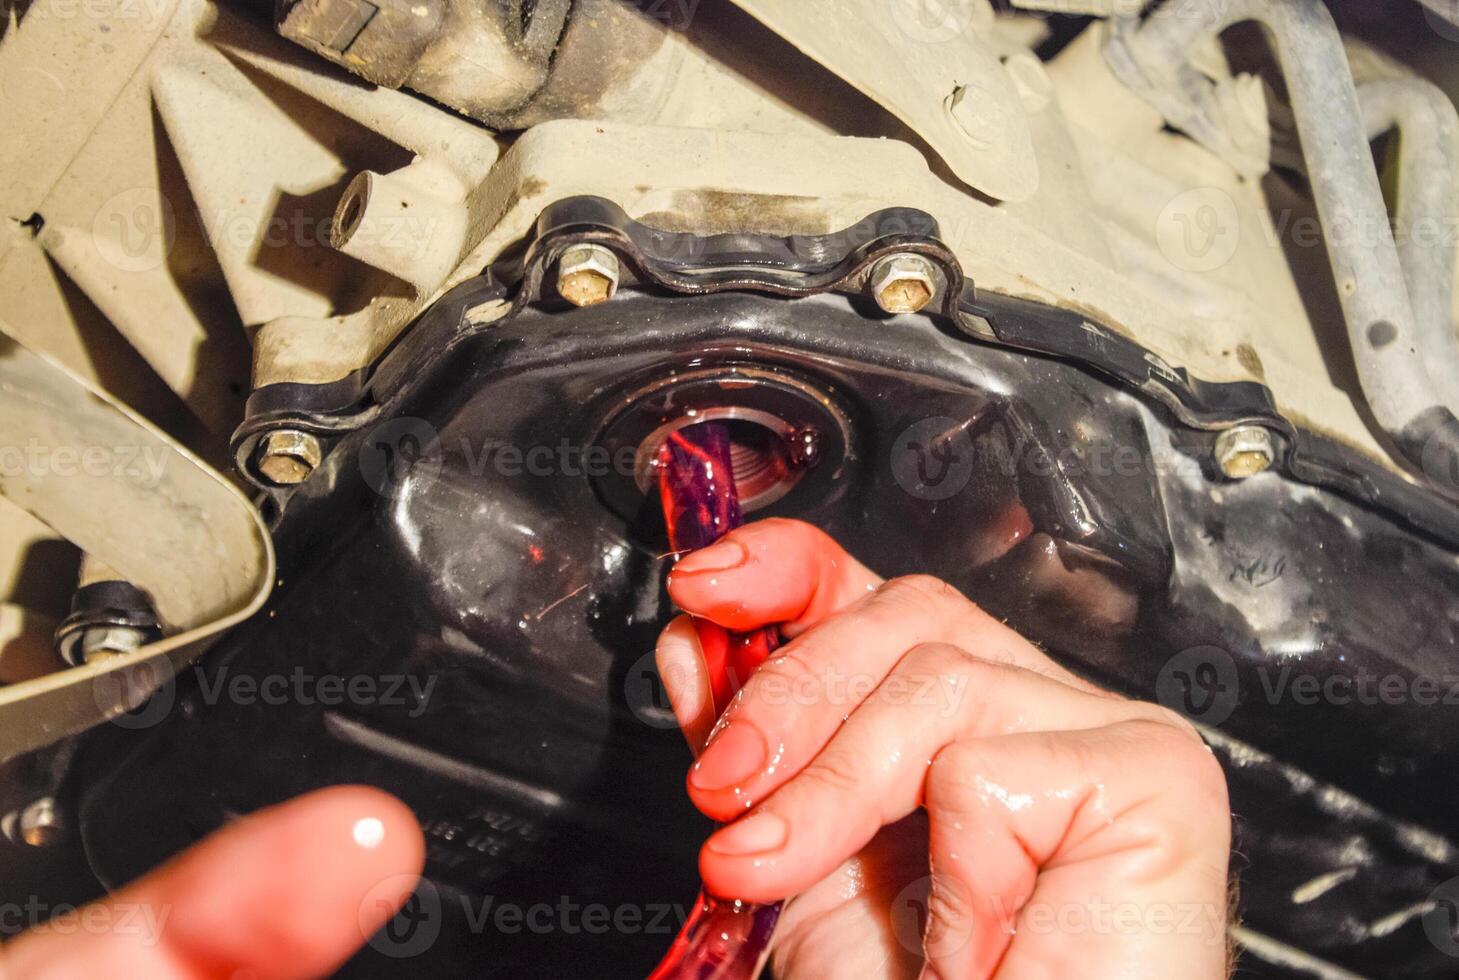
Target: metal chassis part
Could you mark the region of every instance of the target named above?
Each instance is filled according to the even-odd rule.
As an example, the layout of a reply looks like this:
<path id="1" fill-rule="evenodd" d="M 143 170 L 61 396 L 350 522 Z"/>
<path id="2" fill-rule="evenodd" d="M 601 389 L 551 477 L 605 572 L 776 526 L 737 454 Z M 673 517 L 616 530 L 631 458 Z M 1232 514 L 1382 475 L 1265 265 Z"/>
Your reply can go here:
<path id="1" fill-rule="evenodd" d="M 994 198 L 1007 201 L 1026 201 L 1038 190 L 1040 172 L 1026 113 L 1015 83 L 987 41 L 995 18 L 987 0 L 945 6 L 942 24 L 929 27 L 910 23 L 911 13 L 873 0 L 800 0 L 791 4 L 768 0 L 734 0 L 739 5 L 811 57 L 896 114 L 932 145 L 963 182 Z"/>
<path id="2" fill-rule="evenodd" d="M 1439 395 L 1452 411 L 1459 410 L 1459 384 L 1459 337 L 1455 331 L 1452 308 L 1455 278 L 1456 246 L 1452 230 L 1459 226 L 1459 111 L 1445 93 L 1430 82 L 1420 78 L 1370 80 L 1357 88 L 1365 127 L 1370 140 L 1396 129 L 1400 138 L 1396 226 L 1401 233 L 1398 249 L 1414 311 L 1417 345 L 1430 367 L 1430 375 L 1440 383 Z"/>
<path id="3" fill-rule="evenodd" d="M 864 297 L 872 268 L 886 255 L 918 253 L 937 266 L 941 280 L 929 307 L 970 340 L 1057 356 L 1111 376 L 1159 403 L 1200 437 L 1190 449 L 1210 458 L 1218 433 L 1239 426 L 1263 426 L 1276 435 L 1277 467 L 1299 481 L 1333 490 L 1381 510 L 1442 541 L 1459 544 L 1459 525 L 1453 499 L 1410 483 L 1320 435 L 1299 428 L 1280 413 L 1266 387 L 1252 382 L 1210 383 L 1194 378 L 1135 343 L 1082 315 L 1004 296 L 979 293 L 952 251 L 940 240 L 938 223 L 930 214 L 911 208 L 886 208 L 835 234 L 785 237 L 743 234 L 705 236 L 660 230 L 633 220 L 610 200 L 581 196 L 556 203 L 542 213 L 528 247 L 489 271 L 487 280 L 463 284 L 474 296 L 464 313 L 456 293 L 443 298 L 414 329 L 426 332 L 425 342 L 409 345 L 414 351 L 444 350 L 457 334 L 511 318 L 529 304 L 550 297 L 547 275 L 567 249 L 587 242 L 610 249 L 641 286 L 694 296 L 740 289 L 795 299 L 829 291 Z M 250 400 L 248 417 L 233 436 L 233 451 L 240 469 L 283 505 L 289 492 L 258 477 L 253 464 L 260 440 L 270 431 L 295 427 L 332 440 L 370 421 L 395 381 L 420 368 L 387 355 L 376 369 L 329 386 L 277 385 L 258 389 Z"/>
<path id="4" fill-rule="evenodd" d="M 1341 36 L 1322 0 L 1244 0 L 1212 6 L 1208 0 L 1175 0 L 1156 10 L 1143 24 L 1134 18 L 1117 18 L 1106 52 L 1115 73 L 1177 126 L 1240 169 L 1255 172 L 1229 134 L 1217 121 L 1215 84 L 1190 63 L 1192 49 L 1237 23 L 1256 20 L 1271 30 L 1287 84 L 1315 201 L 1325 229 L 1330 259 L 1363 392 L 1376 420 L 1412 464 L 1434 475 L 1450 475 L 1459 452 L 1459 424 L 1439 390 L 1450 379 L 1430 374 L 1405 272 L 1390 225 L 1376 169 L 1369 158 L 1361 108 Z"/>
<path id="5" fill-rule="evenodd" d="M 234 486 L 192 454 L 114 400 L 0 331 L 0 446 L 38 446 L 38 463 L 5 467 L 0 474 L 0 493 L 146 591 L 173 635 L 125 654 L 0 688 L 0 762 L 52 743 L 135 709 L 177 670 L 199 655 L 216 635 L 249 617 L 263 604 L 273 583 L 274 559 L 271 540 L 255 509 Z"/>
<path id="6" fill-rule="evenodd" d="M 44 227 L 0 225 L 0 281 L 23 339 L 89 377 L 86 350 L 76 342 L 63 288 L 76 287 L 99 307 L 98 328 L 118 327 L 173 389 L 219 434 L 235 427 L 246 383 L 241 368 L 250 331 L 255 385 L 336 382 L 374 361 L 431 302 L 501 258 L 551 202 L 584 193 L 608 197 L 644 223 L 697 231 L 828 232 L 885 206 L 912 205 L 938 217 L 947 243 L 983 288 L 1082 313 L 1205 379 L 1264 382 L 1288 417 L 1308 420 L 1372 459 L 1386 461 L 1389 451 L 1354 402 L 1355 385 L 1332 371 L 1308 307 L 1304 271 L 1280 260 L 1281 234 L 1261 193 L 1188 140 L 1162 131 L 1158 113 L 1113 76 L 1102 54 L 1106 22 L 1097 21 L 1046 67 L 1054 98 L 1023 100 L 1041 169 L 1062 174 L 1027 202 L 994 205 L 944 175 L 917 144 L 836 99 L 837 113 L 799 114 L 780 94 L 833 101 L 811 61 L 776 75 L 776 91 L 755 88 L 670 30 L 647 111 L 605 104 L 601 120 L 565 119 L 532 127 L 499 157 L 491 134 L 403 92 L 367 87 L 223 6 L 163 4 L 141 19 L 113 18 L 102 59 L 98 33 L 36 1 L 23 27 L 6 35 L 0 78 L 16 139 L 1 150 L 22 179 L 4 195 L 8 218 L 44 217 Z M 317 253 L 262 246 L 276 219 L 325 219 L 340 199 L 323 192 L 367 171 L 425 192 L 428 169 L 450 173 L 410 208 L 446 199 L 466 212 L 466 239 L 423 228 L 405 251 L 427 256 L 403 283 Z M 106 263 L 125 243 L 107 237 L 138 214 L 166 209 L 177 208 L 175 266 L 206 270 L 218 263 L 235 307 L 167 274 L 166 235 L 153 234 L 135 272 Z M 1172 237 L 1210 198 L 1219 203 L 1234 253 L 1215 267 L 1197 264 Z M 986 42 L 1009 55 L 1006 72 L 1035 60 L 1023 35 L 1001 16 Z M 315 141 L 291 116 L 318 102 L 333 111 L 309 117 L 325 129 Z M 256 154 L 250 168 L 213 165 Z M 390 152 L 336 151 L 384 142 Z M 155 163 L 174 155 L 182 166 L 162 173 Z M 130 384 L 142 371 L 105 381 Z M 401 165 L 413 153 L 427 166 Z"/>

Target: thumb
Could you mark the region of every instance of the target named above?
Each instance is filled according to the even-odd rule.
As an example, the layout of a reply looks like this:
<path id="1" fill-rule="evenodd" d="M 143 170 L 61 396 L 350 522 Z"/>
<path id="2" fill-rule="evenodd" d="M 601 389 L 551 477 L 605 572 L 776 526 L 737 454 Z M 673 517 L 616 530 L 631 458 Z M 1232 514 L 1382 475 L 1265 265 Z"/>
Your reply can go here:
<path id="1" fill-rule="evenodd" d="M 727 639 L 723 629 L 711 623 L 695 620 L 686 614 L 673 619 L 660 635 L 656 649 L 656 665 L 678 722 L 696 758 L 705 746 L 716 720 L 712 657 L 717 657 L 721 675 L 727 651 Z"/>
<path id="2" fill-rule="evenodd" d="M 0 976 L 21 980 L 77 977 L 194 980 L 247 976 L 260 980 L 301 980 L 329 975 L 342 965 L 409 897 L 424 862 L 424 838 L 410 810 L 394 797 L 366 786 L 339 786 L 316 791 L 251 815 L 225 827 L 159 869 L 113 895 L 75 912 L 76 919 L 63 930 L 58 923 L 36 927 L 0 949 Z"/>

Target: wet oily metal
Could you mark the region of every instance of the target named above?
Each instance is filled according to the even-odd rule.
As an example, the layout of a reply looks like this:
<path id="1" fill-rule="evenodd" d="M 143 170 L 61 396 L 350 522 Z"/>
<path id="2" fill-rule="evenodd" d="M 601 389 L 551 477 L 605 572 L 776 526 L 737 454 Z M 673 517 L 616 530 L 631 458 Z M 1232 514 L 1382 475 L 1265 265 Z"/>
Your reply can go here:
<path id="1" fill-rule="evenodd" d="M 410 963 L 412 972 L 459 976 L 575 973 L 589 957 L 599 975 L 643 978 L 675 931 L 479 935 L 455 899 L 496 901 L 690 907 L 697 847 L 711 829 L 683 797 L 688 754 L 649 671 L 654 637 L 671 614 L 662 591 L 667 545 L 658 513 L 624 516 L 586 475 L 496 467 L 493 446 L 593 446 L 629 395 L 672 375 L 739 365 L 787 373 L 833 398 L 849 423 L 846 450 L 759 512 L 813 521 L 883 576 L 925 571 L 945 578 L 1077 670 L 1129 693 L 1154 699 L 1175 669 L 1215 669 L 1223 683 L 1205 692 L 1206 722 L 1227 738 L 1247 926 L 1364 975 L 1447 976 L 1453 965 L 1412 918 L 1387 929 L 1350 930 L 1420 904 L 1459 869 L 1448 841 L 1459 835 L 1459 716 L 1415 704 L 1303 704 L 1264 693 L 1278 663 L 1317 676 L 1443 677 L 1457 661 L 1459 568 L 1451 551 L 1356 504 L 1269 472 L 1240 483 L 1220 482 L 1180 448 L 1189 436 L 1158 410 L 1069 364 L 965 342 L 920 315 L 874 320 L 841 298 L 649 297 L 626 290 L 599 308 L 533 308 L 426 353 L 393 383 L 374 422 L 344 438 L 291 500 L 276 529 L 284 580 L 271 607 L 213 653 L 207 667 L 262 677 L 303 665 L 313 673 L 439 677 L 428 708 L 413 718 L 401 706 L 204 704 L 190 681 L 179 685 L 176 708 L 151 729 L 106 731 L 95 743 L 83 829 L 92 859 L 111 882 L 124 880 L 238 812 L 325 783 L 360 780 L 395 791 L 420 814 L 430 836 L 429 876 L 442 897 L 439 936 Z M 1349 867 L 1352 877 L 1301 904 L 1292 895 L 1304 884 Z M 355 975 L 387 975 L 401 964 L 376 950 L 363 955 Z"/>

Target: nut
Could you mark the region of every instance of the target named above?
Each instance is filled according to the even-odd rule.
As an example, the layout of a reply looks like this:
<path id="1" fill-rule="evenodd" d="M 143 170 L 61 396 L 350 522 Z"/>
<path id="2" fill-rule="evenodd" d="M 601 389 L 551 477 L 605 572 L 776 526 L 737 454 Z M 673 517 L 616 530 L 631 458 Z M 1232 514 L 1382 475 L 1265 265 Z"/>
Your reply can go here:
<path id="1" fill-rule="evenodd" d="M 615 294 L 619 279 L 619 261 L 611 249 L 595 244 L 580 244 L 567 248 L 560 258 L 557 285 L 560 295 L 575 306 L 584 307 L 606 302 Z"/>
<path id="2" fill-rule="evenodd" d="M 1271 432 L 1264 427 L 1252 425 L 1232 427 L 1219 435 L 1215 447 L 1215 458 L 1223 474 L 1233 480 L 1244 479 L 1266 471 L 1275 462 L 1275 450 Z"/>
<path id="3" fill-rule="evenodd" d="M 146 637 L 141 629 L 127 626 L 100 626 L 83 631 L 80 640 L 80 658 L 83 663 L 88 663 L 99 658 L 129 653 L 139 648 L 144 642 Z"/>
<path id="4" fill-rule="evenodd" d="M 5 834 L 14 841 L 34 847 L 47 847 L 59 842 L 65 836 L 65 825 L 59 810 L 51 797 L 44 797 L 6 816 L 3 822 Z"/>
<path id="5" fill-rule="evenodd" d="M 911 253 L 897 253 L 881 259 L 873 268 L 870 278 L 870 287 L 877 304 L 885 311 L 892 314 L 917 312 L 931 301 L 936 287 L 935 272 L 932 263 L 922 256 Z"/>
<path id="6" fill-rule="evenodd" d="M 268 434 L 263 439 L 257 466 L 260 473 L 273 484 L 281 486 L 292 486 L 303 482 L 321 464 L 322 450 L 318 439 L 310 434 L 295 430 L 279 430 Z"/>

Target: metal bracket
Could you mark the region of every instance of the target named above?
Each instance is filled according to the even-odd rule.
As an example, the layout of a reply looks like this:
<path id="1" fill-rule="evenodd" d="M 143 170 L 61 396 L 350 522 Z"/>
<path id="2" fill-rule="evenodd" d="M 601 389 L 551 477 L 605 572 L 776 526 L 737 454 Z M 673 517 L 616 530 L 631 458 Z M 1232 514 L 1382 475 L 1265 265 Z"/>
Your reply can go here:
<path id="1" fill-rule="evenodd" d="M 271 539 L 256 510 L 236 487 L 176 442 L 112 398 L 11 338 L 0 324 L 0 447 L 14 450 L 16 465 L 0 466 L 0 493 L 147 592 L 172 635 L 126 654 L 0 688 L 0 761 L 34 750 L 129 712 L 204 650 L 212 638 L 256 612 L 267 599 L 275 574 Z"/>

